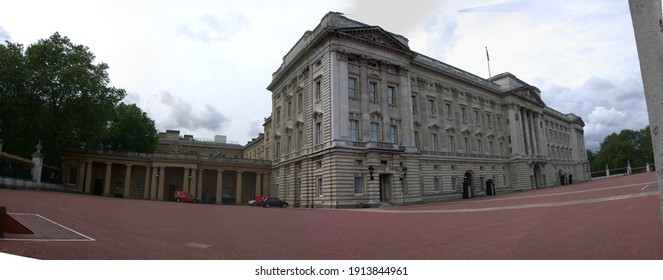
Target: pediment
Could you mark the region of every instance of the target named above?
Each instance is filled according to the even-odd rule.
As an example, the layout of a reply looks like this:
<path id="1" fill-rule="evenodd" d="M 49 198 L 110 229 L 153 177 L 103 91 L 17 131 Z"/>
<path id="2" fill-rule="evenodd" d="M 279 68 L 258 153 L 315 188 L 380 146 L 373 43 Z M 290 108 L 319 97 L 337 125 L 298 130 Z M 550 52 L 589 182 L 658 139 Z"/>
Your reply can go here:
<path id="1" fill-rule="evenodd" d="M 545 107 L 546 105 L 540 96 L 540 91 L 534 87 L 530 86 L 525 86 L 518 89 L 512 91 L 513 94 L 520 97 L 530 101 L 531 102 L 540 105 L 540 106 Z"/>
<path id="2" fill-rule="evenodd" d="M 411 52 L 408 46 L 397 39 L 395 36 L 378 26 L 361 26 L 363 27 L 358 27 L 342 28 L 336 29 L 336 31 L 344 34 L 364 40 L 372 43 L 406 52 Z"/>

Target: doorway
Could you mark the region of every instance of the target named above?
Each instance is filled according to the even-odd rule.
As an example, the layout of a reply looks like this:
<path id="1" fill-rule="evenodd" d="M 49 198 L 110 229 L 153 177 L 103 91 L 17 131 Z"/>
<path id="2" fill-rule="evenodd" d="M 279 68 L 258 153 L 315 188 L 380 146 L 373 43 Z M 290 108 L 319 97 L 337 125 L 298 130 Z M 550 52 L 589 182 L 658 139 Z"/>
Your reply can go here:
<path id="1" fill-rule="evenodd" d="M 380 174 L 379 176 L 380 192 L 380 201 L 383 202 L 387 202 L 391 201 L 392 197 L 392 193 L 391 182 L 392 175 L 390 174 Z"/>
<path id="2" fill-rule="evenodd" d="M 103 194 L 103 184 L 104 184 L 102 179 L 95 179 L 94 182 L 93 195 L 102 196 Z"/>
<path id="3" fill-rule="evenodd" d="M 463 197 L 466 198 L 471 198 L 476 196 L 475 176 L 473 172 L 469 170 L 464 174 L 463 181 Z"/>

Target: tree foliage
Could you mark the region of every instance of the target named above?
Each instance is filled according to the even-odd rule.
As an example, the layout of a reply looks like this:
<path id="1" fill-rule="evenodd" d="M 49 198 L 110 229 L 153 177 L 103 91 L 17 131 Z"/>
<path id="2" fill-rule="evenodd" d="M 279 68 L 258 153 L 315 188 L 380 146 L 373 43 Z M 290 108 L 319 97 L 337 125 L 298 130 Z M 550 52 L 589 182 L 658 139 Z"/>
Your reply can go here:
<path id="1" fill-rule="evenodd" d="M 157 148 L 158 144 L 157 132 L 155 128 L 155 124 L 153 120 L 149 118 L 145 112 L 144 112 L 134 104 L 127 105 L 121 102 L 116 108 L 115 113 L 110 123 L 106 137 L 105 144 L 113 150 L 118 151 L 141 153 L 151 153 Z"/>
<path id="2" fill-rule="evenodd" d="M 35 145 L 41 140 L 47 163 L 59 164 L 58 153 L 64 148 L 70 147 L 74 148 L 95 149 L 103 145 L 109 132 L 109 125 L 117 115 L 120 102 L 125 96 L 125 90 L 109 86 L 108 65 L 104 63 L 95 63 L 95 56 L 86 46 L 74 44 L 66 37 L 56 32 L 47 39 L 42 39 L 24 49 L 21 44 L 6 42 L 0 45 L 0 130 L 0 136 L 5 144 L 4 150 L 22 156 L 29 157 L 35 150 Z M 154 125 L 153 121 L 146 124 L 140 123 L 136 126 Z"/>
<path id="3" fill-rule="evenodd" d="M 621 131 L 619 134 L 615 133 L 608 135 L 600 145 L 600 149 L 597 153 L 588 152 L 588 157 L 593 171 L 605 170 L 606 163 L 610 169 L 627 167 L 629 161 L 632 167 L 638 167 L 643 166 L 647 163 L 654 163 L 654 157 L 650 129 L 648 125 L 646 128 L 637 131 L 626 129 Z"/>

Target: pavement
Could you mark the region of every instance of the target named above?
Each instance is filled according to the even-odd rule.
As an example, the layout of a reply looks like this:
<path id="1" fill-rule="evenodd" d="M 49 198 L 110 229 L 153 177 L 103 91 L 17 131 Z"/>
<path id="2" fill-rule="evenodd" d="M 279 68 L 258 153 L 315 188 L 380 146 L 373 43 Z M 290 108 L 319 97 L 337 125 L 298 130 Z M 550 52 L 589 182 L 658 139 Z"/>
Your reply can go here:
<path id="1" fill-rule="evenodd" d="M 530 191 L 503 193 L 492 196 L 400 207 L 372 209 L 299 209 L 261 208 L 242 205 L 211 205 L 127 199 L 45 191 L 0 189 L 0 205 L 7 207 L 7 212 L 37 233 L 33 236 L 9 234 L 0 240 L 0 252 L 32 258 L 54 260 L 293 260 L 595 260 L 663 260 L 663 225 L 655 173 L 650 172 Z"/>

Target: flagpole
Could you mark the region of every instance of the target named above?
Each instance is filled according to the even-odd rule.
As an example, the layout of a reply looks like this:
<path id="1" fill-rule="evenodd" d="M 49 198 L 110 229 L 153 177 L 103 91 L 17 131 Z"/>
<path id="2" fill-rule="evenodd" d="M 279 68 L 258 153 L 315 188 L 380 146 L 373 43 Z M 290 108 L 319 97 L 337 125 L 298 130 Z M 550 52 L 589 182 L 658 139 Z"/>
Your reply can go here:
<path id="1" fill-rule="evenodd" d="M 486 53 L 487 61 L 488 68 L 489 80 L 492 77 L 490 67 L 490 62 L 487 46 L 484 48 L 486 49 Z"/>

